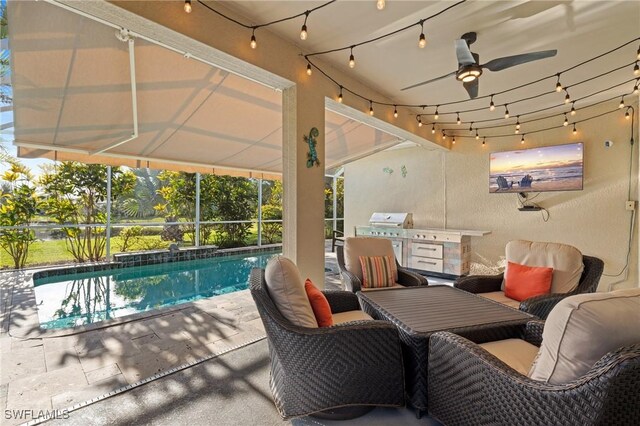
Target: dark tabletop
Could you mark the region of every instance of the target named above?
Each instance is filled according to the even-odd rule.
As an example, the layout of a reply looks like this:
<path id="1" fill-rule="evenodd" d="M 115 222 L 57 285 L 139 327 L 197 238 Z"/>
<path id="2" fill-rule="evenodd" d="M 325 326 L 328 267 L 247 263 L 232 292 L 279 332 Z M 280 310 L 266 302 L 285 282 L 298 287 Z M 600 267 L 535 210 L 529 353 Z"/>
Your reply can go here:
<path id="1" fill-rule="evenodd" d="M 445 285 L 431 285 L 427 286 L 362 292 L 358 293 L 360 298 L 394 322 L 398 322 L 411 333 L 432 333 L 437 331 L 450 330 L 510 322 L 526 322 L 534 317 L 526 313 L 464 291 Z"/>

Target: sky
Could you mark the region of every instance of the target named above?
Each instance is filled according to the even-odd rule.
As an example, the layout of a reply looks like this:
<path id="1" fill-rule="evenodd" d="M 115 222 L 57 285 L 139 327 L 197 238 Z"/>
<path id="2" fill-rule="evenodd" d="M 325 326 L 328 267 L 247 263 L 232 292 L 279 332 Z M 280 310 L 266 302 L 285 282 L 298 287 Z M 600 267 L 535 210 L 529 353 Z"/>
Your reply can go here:
<path id="1" fill-rule="evenodd" d="M 523 150 L 500 152 L 492 153 L 490 159 L 490 173 L 493 174 L 520 170 L 546 168 L 561 167 L 581 163 L 583 159 L 583 145 L 581 142 L 569 144 L 527 149 Z"/>

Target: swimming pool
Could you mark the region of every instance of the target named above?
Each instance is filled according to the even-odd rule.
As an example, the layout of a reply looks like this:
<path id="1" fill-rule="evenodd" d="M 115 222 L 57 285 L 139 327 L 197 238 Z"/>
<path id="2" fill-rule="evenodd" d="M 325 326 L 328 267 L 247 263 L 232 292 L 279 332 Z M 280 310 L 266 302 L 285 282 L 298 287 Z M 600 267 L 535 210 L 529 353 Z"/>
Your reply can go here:
<path id="1" fill-rule="evenodd" d="M 44 277 L 34 279 L 34 288 L 40 324 L 41 328 L 52 329 L 75 327 L 164 307 L 172 306 L 213 296 L 247 289 L 251 268 L 264 268 L 268 260 L 280 252 L 272 251 L 267 253 L 213 257 L 206 259 L 113 269 L 101 271 Z"/>

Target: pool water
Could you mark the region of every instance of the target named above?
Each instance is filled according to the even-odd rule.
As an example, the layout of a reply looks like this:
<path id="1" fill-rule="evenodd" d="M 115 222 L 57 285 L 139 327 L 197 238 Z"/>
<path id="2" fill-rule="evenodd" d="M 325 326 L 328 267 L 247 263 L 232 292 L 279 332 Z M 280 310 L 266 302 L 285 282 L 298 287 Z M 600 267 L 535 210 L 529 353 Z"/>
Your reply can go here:
<path id="1" fill-rule="evenodd" d="M 269 259 L 280 253 L 271 252 L 264 254 L 259 254 L 213 257 L 207 259 L 142 266 L 49 277 L 38 279 L 34 282 L 34 288 L 40 324 L 44 329 L 56 329 L 80 326 L 168 306 L 172 306 L 213 296 L 248 289 L 249 276 L 252 268 L 264 268 Z"/>

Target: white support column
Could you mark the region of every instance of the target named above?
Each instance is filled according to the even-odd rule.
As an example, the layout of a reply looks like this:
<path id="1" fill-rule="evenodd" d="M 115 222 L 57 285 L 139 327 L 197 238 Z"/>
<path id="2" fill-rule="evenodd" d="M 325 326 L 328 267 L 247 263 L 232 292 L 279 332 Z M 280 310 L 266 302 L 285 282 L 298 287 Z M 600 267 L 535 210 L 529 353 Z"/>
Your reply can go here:
<path id="1" fill-rule="evenodd" d="M 196 173 L 196 190 L 195 188 L 196 193 L 195 204 L 196 202 L 195 209 L 195 238 L 194 245 L 199 248 L 200 244 L 200 177 L 201 179 L 200 173 Z"/>
<path id="2" fill-rule="evenodd" d="M 283 90 L 283 185 L 284 189 L 283 206 L 283 254 L 293 260 L 299 268 L 303 278 L 311 278 L 319 288 L 324 288 L 324 168 L 325 153 L 324 144 L 325 120 L 324 97 L 305 83 Z M 320 165 L 307 168 L 307 153 L 309 149 L 303 138 L 314 127 L 319 130 L 316 148 Z"/>
<path id="3" fill-rule="evenodd" d="M 338 229 L 337 224 L 337 176 L 333 175 L 332 179 L 333 179 L 332 183 L 333 199 L 333 231 L 335 231 Z"/>
<path id="4" fill-rule="evenodd" d="M 111 236 L 111 212 L 112 202 L 111 197 L 112 175 L 112 167 L 107 165 L 107 189 L 106 212 L 106 244 L 105 248 L 106 252 L 106 260 L 110 261 L 111 259 L 110 240 Z"/>

